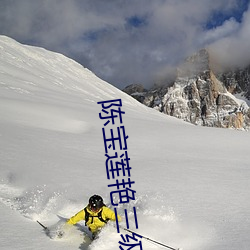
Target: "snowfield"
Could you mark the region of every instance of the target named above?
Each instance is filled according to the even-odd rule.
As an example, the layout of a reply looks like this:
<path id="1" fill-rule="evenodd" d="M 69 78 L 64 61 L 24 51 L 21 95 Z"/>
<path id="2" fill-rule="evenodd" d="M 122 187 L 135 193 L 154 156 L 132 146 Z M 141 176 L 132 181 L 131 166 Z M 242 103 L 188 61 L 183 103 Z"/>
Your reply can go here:
<path id="1" fill-rule="evenodd" d="M 50 239 L 36 221 L 37 219 L 53 229 L 57 225 L 65 222 L 57 216 L 68 218 L 86 206 L 90 196 L 94 194 L 102 195 L 107 205 L 112 208 L 110 201 L 110 189 L 105 170 L 105 154 L 102 134 L 103 120 L 98 119 L 101 106 L 96 102 L 122 98 L 123 121 L 128 137 L 128 154 L 130 158 L 131 178 L 135 182 L 136 200 L 118 207 L 118 212 L 124 218 L 124 208 L 128 209 L 131 222 L 133 221 L 132 207 L 137 206 L 139 230 L 131 223 L 131 230 L 167 245 L 185 250 L 250 250 L 250 157 L 249 152 L 250 136 L 248 132 L 194 126 L 145 107 L 124 93 L 100 79 L 87 69 L 62 55 L 39 48 L 22 45 L 6 36 L 0 36 L 0 204 L 1 220 L 0 249 L 8 250 L 19 249 L 67 249 L 112 250 L 119 249 L 118 241 L 122 239 L 111 222 L 102 232 L 99 238 L 91 243 L 85 233 L 84 222 L 67 230 L 63 239 Z M 142 239 L 143 250 L 165 248 Z M 121 226 L 126 226 L 123 219 Z"/>

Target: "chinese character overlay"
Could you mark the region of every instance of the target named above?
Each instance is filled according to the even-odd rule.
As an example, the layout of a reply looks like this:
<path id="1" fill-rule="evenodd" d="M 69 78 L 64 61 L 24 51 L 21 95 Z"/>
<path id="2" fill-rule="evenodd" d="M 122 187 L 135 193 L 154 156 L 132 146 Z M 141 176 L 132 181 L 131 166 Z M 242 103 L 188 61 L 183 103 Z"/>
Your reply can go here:
<path id="1" fill-rule="evenodd" d="M 140 240 L 138 238 L 142 239 L 141 238 L 143 237 L 135 233 L 132 233 L 132 236 L 131 236 L 127 234 L 125 236 L 122 234 L 120 235 L 122 239 L 122 241 L 117 242 L 121 245 L 118 247 L 122 250 L 129 250 L 133 248 L 138 247 L 135 249 L 139 249 L 142 250 L 142 244 Z"/>
<path id="2" fill-rule="evenodd" d="M 119 204 L 129 203 L 131 200 L 135 200 L 135 194 L 136 192 L 132 186 L 136 183 L 131 178 L 131 172 L 132 168 L 129 163 L 130 159 L 128 153 L 128 146 L 127 141 L 129 137 L 126 133 L 124 124 L 123 123 L 123 116 L 125 113 L 122 109 L 122 99 L 116 99 L 114 100 L 110 100 L 98 102 L 97 104 L 101 105 L 101 112 L 99 113 L 99 117 L 103 122 L 102 134 L 103 138 L 105 155 L 105 164 L 107 179 L 110 180 L 109 188 L 111 188 L 110 195 L 111 204 L 115 207 L 116 222 L 117 232 L 120 233 L 120 229 L 118 221 L 117 208 Z M 117 242 L 120 244 L 119 249 L 124 250 L 129 250 L 133 248 L 142 250 L 141 236 L 133 232 L 131 237 L 128 233 L 125 236 L 121 233 L 121 241 Z M 136 207 L 133 207 L 133 209 L 135 228 L 138 229 L 138 225 Z M 125 221 L 128 230 L 130 226 L 127 209 L 124 209 Z M 115 198 L 118 197 L 118 200 Z"/>

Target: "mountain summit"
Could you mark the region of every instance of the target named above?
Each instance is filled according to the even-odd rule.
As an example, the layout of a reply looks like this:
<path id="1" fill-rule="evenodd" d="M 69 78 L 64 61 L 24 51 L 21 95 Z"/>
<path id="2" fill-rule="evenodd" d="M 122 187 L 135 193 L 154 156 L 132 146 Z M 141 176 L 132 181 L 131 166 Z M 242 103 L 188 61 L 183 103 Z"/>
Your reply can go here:
<path id="1" fill-rule="evenodd" d="M 240 94 L 245 97 L 249 96 L 249 70 L 233 71 L 219 73 L 215 73 L 208 50 L 203 49 L 188 58 L 178 67 L 176 78 L 171 86 L 157 86 L 148 91 L 140 92 L 131 92 L 133 86 L 127 87 L 124 91 L 132 95 L 138 100 L 148 106 L 156 109 L 164 113 L 181 119 L 194 124 L 212 127 L 232 128 L 241 129 L 248 129 L 250 126 L 250 110 L 246 101 L 239 98 Z M 238 98 L 233 94 L 237 94 Z"/>

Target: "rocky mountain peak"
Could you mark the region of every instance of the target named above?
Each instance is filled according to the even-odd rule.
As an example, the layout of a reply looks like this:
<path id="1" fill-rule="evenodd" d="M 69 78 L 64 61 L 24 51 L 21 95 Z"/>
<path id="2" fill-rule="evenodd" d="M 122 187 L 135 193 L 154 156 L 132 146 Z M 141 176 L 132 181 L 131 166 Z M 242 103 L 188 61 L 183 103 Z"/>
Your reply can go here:
<path id="1" fill-rule="evenodd" d="M 250 111 L 249 107 L 245 101 L 237 98 L 232 94 L 241 92 L 246 94 L 249 86 L 250 75 L 249 71 L 243 70 L 237 73 L 231 72 L 215 74 L 212 68 L 210 57 L 208 50 L 203 49 L 189 57 L 178 67 L 176 79 L 171 86 L 167 86 L 155 87 L 147 91 L 141 87 L 139 92 L 137 87 L 137 91 L 128 93 L 139 101 L 148 106 L 156 109 L 168 115 L 171 115 L 197 125 L 216 127 L 244 129 L 250 129 Z M 130 90 L 133 88 L 130 85 Z"/>
<path id="2" fill-rule="evenodd" d="M 197 75 L 201 75 L 206 73 L 206 72 L 210 70 L 210 65 L 209 54 L 207 50 L 206 49 L 202 49 L 193 55 L 189 57 L 178 67 L 177 72 L 177 77 L 193 77 Z"/>

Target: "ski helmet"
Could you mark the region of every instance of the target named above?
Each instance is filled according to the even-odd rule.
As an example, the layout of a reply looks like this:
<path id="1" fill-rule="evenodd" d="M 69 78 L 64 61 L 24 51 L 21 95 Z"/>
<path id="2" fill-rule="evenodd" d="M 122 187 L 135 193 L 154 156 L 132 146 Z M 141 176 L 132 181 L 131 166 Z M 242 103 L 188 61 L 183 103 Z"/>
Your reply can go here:
<path id="1" fill-rule="evenodd" d="M 91 209 L 95 210 L 99 210 L 104 205 L 102 197 L 98 195 L 94 195 L 90 197 L 89 201 L 89 205 Z"/>

